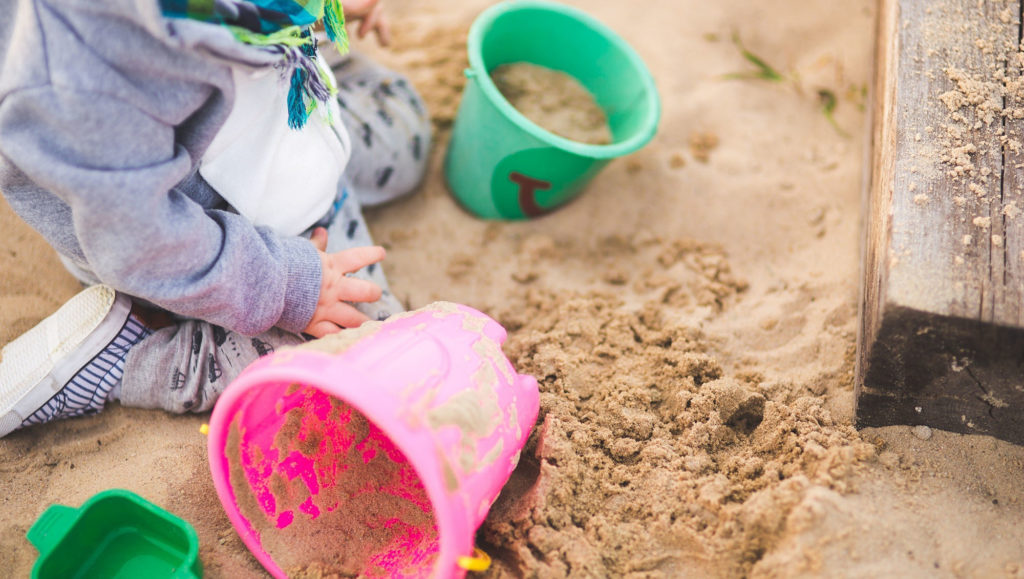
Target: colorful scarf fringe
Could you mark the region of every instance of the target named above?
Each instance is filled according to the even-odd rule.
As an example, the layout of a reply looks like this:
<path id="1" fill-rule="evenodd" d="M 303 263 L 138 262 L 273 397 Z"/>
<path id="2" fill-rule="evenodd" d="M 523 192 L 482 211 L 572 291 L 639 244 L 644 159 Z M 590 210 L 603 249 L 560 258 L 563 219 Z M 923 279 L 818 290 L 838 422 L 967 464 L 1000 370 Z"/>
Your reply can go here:
<path id="1" fill-rule="evenodd" d="M 316 42 L 309 30 L 314 23 L 322 22 L 329 38 L 342 55 L 348 51 L 349 38 L 345 26 L 344 12 L 340 0 L 159 0 L 165 17 L 190 19 L 219 24 L 228 28 L 238 40 L 280 54 L 279 68 L 290 84 L 288 99 L 288 125 L 296 130 L 303 127 L 318 103 L 324 103 L 334 95 L 335 90 L 330 80 L 324 76 L 316 62 Z"/>

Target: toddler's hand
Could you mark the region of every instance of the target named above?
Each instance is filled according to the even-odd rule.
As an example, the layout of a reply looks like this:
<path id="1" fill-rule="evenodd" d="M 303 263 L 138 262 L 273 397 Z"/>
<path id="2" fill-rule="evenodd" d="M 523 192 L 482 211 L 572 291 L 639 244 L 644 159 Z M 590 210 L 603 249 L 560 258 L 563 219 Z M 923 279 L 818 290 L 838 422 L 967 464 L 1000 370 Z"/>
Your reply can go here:
<path id="1" fill-rule="evenodd" d="M 332 253 L 325 253 L 327 241 L 327 231 L 323 228 L 317 228 L 313 233 L 311 241 L 319 252 L 322 268 L 322 279 L 318 304 L 311 320 L 304 332 L 317 338 L 337 332 L 344 328 L 357 327 L 369 319 L 347 302 L 372 302 L 380 299 L 382 291 L 380 287 L 371 282 L 351 277 L 346 275 L 374 263 L 381 261 L 385 256 L 385 250 L 378 246 L 359 247 Z"/>
<path id="2" fill-rule="evenodd" d="M 389 22 L 384 13 L 382 0 L 343 0 L 342 4 L 347 22 L 360 22 L 356 32 L 358 38 L 363 39 L 369 32 L 374 31 L 380 46 L 388 46 L 390 42 L 390 27 Z"/>

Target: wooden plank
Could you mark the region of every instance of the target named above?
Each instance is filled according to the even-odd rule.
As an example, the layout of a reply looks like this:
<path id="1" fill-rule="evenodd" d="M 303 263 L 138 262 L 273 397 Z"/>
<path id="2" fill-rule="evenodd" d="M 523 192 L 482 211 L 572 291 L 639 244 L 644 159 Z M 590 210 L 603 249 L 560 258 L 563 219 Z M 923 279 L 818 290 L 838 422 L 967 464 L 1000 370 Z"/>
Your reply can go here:
<path id="1" fill-rule="evenodd" d="M 866 190 L 862 296 L 856 383 L 857 425 L 922 424 L 959 432 L 983 433 L 1024 444 L 1024 150 L 1024 91 L 1021 87 L 1021 0 L 881 0 L 879 13 L 870 166 Z"/>

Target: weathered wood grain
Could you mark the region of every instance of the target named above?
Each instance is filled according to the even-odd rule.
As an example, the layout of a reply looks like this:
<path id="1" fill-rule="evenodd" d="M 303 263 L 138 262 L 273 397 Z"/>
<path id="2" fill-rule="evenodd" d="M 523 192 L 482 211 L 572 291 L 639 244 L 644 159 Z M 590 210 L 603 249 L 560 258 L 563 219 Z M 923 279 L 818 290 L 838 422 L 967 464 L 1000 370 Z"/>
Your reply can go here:
<path id="1" fill-rule="evenodd" d="M 985 433 L 1024 444 L 1024 159 L 1024 92 L 1021 88 L 1021 0 L 881 0 L 880 5 L 872 119 L 870 174 L 866 188 L 862 299 L 856 379 L 857 425 L 922 424 L 960 432 Z"/>

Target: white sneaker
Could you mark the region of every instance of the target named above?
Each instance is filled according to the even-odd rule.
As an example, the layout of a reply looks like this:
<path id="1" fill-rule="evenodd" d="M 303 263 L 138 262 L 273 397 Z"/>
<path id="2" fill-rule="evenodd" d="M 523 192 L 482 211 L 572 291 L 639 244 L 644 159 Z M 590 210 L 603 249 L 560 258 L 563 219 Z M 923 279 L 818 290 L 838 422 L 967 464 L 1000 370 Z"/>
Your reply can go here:
<path id="1" fill-rule="evenodd" d="M 114 384 L 120 381 L 126 351 L 150 332 L 129 317 L 132 302 L 130 298 L 105 285 L 96 285 L 82 291 L 29 331 L 8 344 L 0 352 L 0 438 L 25 425 L 97 412 L 102 408 Z M 123 336 L 129 325 L 134 325 L 129 335 Z"/>

